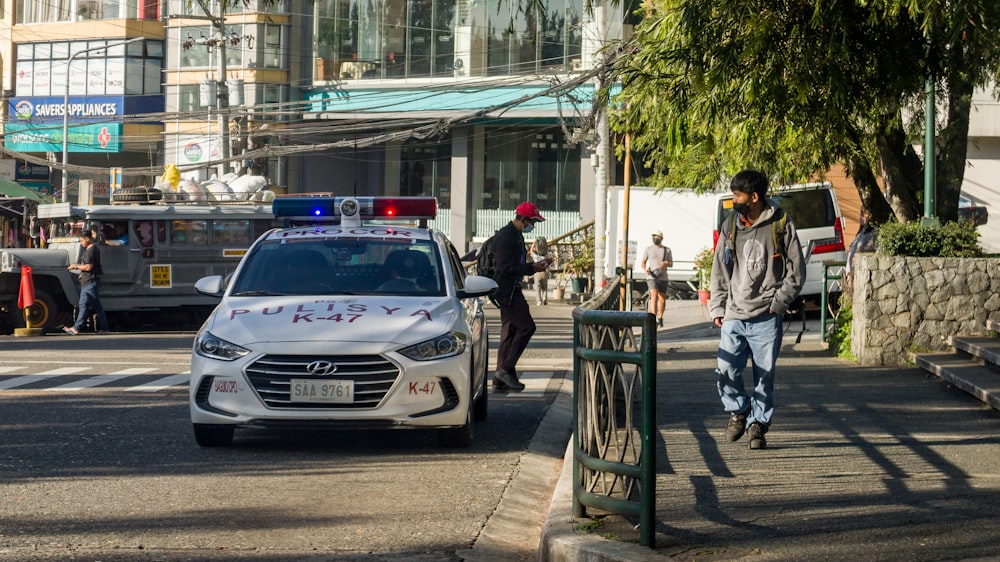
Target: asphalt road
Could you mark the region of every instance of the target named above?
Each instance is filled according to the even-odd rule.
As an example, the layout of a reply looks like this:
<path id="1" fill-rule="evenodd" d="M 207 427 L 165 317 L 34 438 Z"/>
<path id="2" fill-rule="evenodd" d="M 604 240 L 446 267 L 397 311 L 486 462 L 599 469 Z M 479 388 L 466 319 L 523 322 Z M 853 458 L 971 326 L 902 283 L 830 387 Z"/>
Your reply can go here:
<path id="1" fill-rule="evenodd" d="M 61 560 L 200 560 L 251 559 L 261 561 L 316 560 L 461 560 L 475 544 L 517 472 L 525 450 L 562 381 L 564 371 L 544 368 L 527 373 L 530 389 L 520 395 L 491 395 L 489 419 L 476 425 L 476 443 L 468 450 L 441 449 L 433 432 L 283 432 L 239 431 L 233 448 L 203 449 L 195 445 L 188 417 L 186 378 L 193 332 L 77 336 L 51 335 L 38 338 L 0 338 L 0 515 L 0 561 Z M 510 552 L 510 559 L 530 559 L 535 552 Z M 546 340 L 544 324 L 536 339 Z"/>

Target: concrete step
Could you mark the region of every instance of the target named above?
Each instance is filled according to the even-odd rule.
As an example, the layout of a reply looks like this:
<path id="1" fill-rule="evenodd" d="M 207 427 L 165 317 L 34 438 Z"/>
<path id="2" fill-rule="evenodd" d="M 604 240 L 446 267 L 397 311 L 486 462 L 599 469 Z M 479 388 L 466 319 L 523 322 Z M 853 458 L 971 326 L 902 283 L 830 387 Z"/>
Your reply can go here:
<path id="1" fill-rule="evenodd" d="M 965 353 L 981 360 L 988 364 L 987 366 L 1000 367 L 1000 339 L 980 336 L 950 336 L 947 343 L 960 352 Z"/>
<path id="2" fill-rule="evenodd" d="M 986 328 L 991 331 L 1000 332 L 1000 321 L 996 320 L 988 320 L 986 324 Z"/>
<path id="3" fill-rule="evenodd" d="M 1000 374 L 980 364 L 975 360 L 956 353 L 942 354 L 927 354 L 922 353 L 911 355 L 918 366 L 938 376 L 958 388 L 970 394 L 995 409 L 1000 410 Z"/>

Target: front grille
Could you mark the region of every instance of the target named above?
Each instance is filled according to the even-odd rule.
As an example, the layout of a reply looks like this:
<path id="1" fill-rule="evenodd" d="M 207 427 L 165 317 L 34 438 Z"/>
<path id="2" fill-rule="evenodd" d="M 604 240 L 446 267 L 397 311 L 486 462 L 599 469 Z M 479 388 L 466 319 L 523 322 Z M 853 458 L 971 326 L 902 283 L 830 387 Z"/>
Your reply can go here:
<path id="1" fill-rule="evenodd" d="M 305 409 L 344 410 L 376 408 L 401 374 L 396 365 L 379 355 L 308 356 L 300 355 L 268 355 L 262 357 L 246 368 L 246 374 L 254 389 L 268 407 L 279 409 Z M 291 378 L 321 380 L 354 380 L 354 402 L 350 404 L 336 403 L 292 403 L 289 399 Z M 306 370 L 307 365 L 317 360 L 333 362 L 336 366 L 336 372 L 323 376 L 316 376 Z"/>

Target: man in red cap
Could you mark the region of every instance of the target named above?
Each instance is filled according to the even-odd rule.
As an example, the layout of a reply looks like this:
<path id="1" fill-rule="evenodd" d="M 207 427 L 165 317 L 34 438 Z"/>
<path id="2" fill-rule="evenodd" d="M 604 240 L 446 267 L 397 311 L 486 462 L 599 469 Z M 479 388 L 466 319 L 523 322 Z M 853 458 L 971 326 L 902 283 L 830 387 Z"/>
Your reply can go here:
<path id="1" fill-rule="evenodd" d="M 499 285 L 493 301 L 499 306 L 501 315 L 501 337 L 498 345 L 497 368 L 493 382 L 493 389 L 499 391 L 522 391 L 525 385 L 519 381 L 516 369 L 516 364 L 529 342 L 536 328 L 526 300 L 523 295 L 521 284 L 523 277 L 547 269 L 550 264 L 549 260 L 529 263 L 523 235 L 532 231 L 535 224 L 545 220 L 534 203 L 524 202 L 516 207 L 514 219 L 495 234 L 492 242 L 495 261 L 495 281 Z"/>

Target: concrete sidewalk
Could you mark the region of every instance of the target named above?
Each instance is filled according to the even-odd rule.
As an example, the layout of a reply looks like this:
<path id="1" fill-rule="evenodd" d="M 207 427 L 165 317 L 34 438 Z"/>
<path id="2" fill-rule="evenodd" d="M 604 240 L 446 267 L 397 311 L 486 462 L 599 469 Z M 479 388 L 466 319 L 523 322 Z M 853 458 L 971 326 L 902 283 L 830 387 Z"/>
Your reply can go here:
<path id="1" fill-rule="evenodd" d="M 749 451 L 746 439 L 730 444 L 723 435 L 728 416 L 720 406 L 713 375 L 718 330 L 711 326 L 704 308 L 694 301 L 669 301 L 665 327 L 658 331 L 658 451 L 655 549 L 639 546 L 635 519 L 588 509 L 588 519 L 574 520 L 571 514 L 571 451 L 569 446 L 541 538 L 539 560 L 555 561 L 736 560 L 943 560 L 979 558 L 1000 559 L 1000 416 L 975 399 L 916 368 L 871 368 L 836 358 L 821 348 L 817 332 L 806 332 L 796 345 L 797 332 L 787 332 L 776 378 L 776 408 L 766 451 Z M 572 319 L 562 317 L 568 306 L 545 312 L 544 322 L 564 328 L 566 350 L 571 347 Z M 565 411 L 566 392 L 562 392 L 553 411 Z"/>

